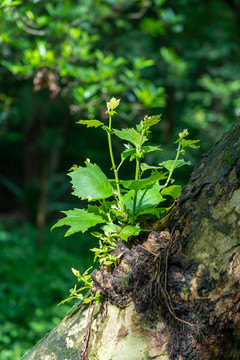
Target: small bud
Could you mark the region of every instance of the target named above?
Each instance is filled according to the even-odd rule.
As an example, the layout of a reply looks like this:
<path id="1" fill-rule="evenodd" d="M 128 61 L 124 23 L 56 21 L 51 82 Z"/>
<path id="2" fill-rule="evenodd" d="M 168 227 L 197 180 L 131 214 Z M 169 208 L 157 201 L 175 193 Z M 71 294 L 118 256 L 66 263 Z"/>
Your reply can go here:
<path id="1" fill-rule="evenodd" d="M 79 167 L 79 166 L 75 164 L 67 171 L 73 171 L 80 168 Z"/>
<path id="2" fill-rule="evenodd" d="M 71 268 L 72 271 L 74 275 L 78 277 L 79 275 L 80 277 L 80 272 L 73 268 Z"/>
<path id="3" fill-rule="evenodd" d="M 188 130 L 186 129 L 184 129 L 183 132 L 179 133 L 179 138 L 183 138 L 187 136 L 188 134 L 189 136 Z"/>
<path id="4" fill-rule="evenodd" d="M 107 101 L 107 105 L 108 111 L 112 111 L 119 105 L 120 101 L 120 99 L 117 99 L 113 97 L 108 103 Z"/>

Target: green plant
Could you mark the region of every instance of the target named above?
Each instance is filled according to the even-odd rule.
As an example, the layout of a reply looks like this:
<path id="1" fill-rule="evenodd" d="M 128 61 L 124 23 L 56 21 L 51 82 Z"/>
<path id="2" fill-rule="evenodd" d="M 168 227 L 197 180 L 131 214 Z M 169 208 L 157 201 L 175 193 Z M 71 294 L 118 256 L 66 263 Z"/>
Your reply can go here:
<path id="1" fill-rule="evenodd" d="M 74 288 L 69 290 L 70 294 L 68 298 L 62 301 L 59 305 L 61 305 L 73 299 L 84 300 L 85 303 L 88 303 L 94 300 L 95 304 L 99 303 L 102 297 L 100 293 L 100 290 L 97 290 L 94 294 L 94 296 L 91 292 L 92 287 L 93 288 L 94 284 L 91 278 L 91 274 L 89 274 L 89 271 L 93 268 L 91 267 L 85 271 L 83 275 L 77 270 L 73 268 L 72 269 L 73 274 L 77 277 L 78 281 L 82 283 L 84 285 L 77 289 L 77 283 Z M 87 290 L 89 295 L 84 297 L 82 293 L 79 293 Z"/>
<path id="2" fill-rule="evenodd" d="M 73 194 L 83 200 L 88 200 L 88 209 L 76 209 L 62 212 L 67 216 L 55 224 L 53 228 L 65 225 L 70 227 L 65 236 L 81 231 L 85 232 L 90 228 L 100 224 L 101 232 L 94 232 L 93 235 L 99 238 L 99 248 L 92 249 L 95 253 L 94 261 L 99 260 L 100 264 L 111 266 L 116 266 L 117 258 L 111 254 L 120 240 L 129 241 L 130 237 L 139 235 L 140 231 L 147 231 L 142 225 L 142 219 L 148 216 L 155 216 L 159 219 L 168 209 L 167 205 L 158 206 L 166 201 L 166 196 L 171 196 L 175 201 L 181 190 L 181 186 L 172 184 L 172 176 L 174 169 L 190 163 L 178 158 L 185 154 L 185 147 L 197 148 L 197 140 L 186 140 L 187 130 L 182 131 L 175 143 L 178 145 L 175 159 L 162 162 L 156 166 L 150 166 L 142 161 L 146 153 L 162 150 L 157 146 L 144 145 L 148 140 L 151 127 L 159 123 L 161 115 L 147 116 L 134 128 L 127 128 L 120 130 L 112 129 L 112 119 L 121 100 L 113 98 L 107 104 L 107 113 L 109 118 L 108 125 L 98 120 L 81 120 L 77 123 L 91 127 L 101 127 L 107 134 L 110 158 L 115 179 L 108 179 L 98 165 L 92 163 L 87 159 L 84 167 L 74 165 L 69 174 L 74 189 Z M 90 291 L 90 298 L 92 299 L 91 287 L 93 286 L 91 276 L 87 272 L 82 275 L 74 269 L 74 273 L 84 285 L 77 291 L 76 287 L 70 291 L 70 298 L 84 299 L 77 293 L 86 289 Z M 119 171 L 126 159 L 135 162 L 135 177 L 131 180 L 120 180 Z M 116 166 L 112 145 L 112 134 L 127 142 L 125 149 L 121 154 L 121 162 Z M 150 175 L 144 176 L 149 171 Z M 85 297 L 85 302 L 90 301 Z"/>

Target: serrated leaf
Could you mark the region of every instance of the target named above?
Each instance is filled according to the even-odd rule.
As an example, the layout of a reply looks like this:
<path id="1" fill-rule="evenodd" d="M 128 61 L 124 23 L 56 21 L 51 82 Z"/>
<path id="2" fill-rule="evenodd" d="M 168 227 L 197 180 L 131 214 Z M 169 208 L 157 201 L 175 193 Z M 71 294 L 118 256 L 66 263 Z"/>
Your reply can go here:
<path id="1" fill-rule="evenodd" d="M 170 186 L 166 188 L 161 191 L 161 195 L 165 196 L 167 195 L 171 196 L 174 200 L 177 199 L 181 191 L 182 187 L 179 185 L 173 185 L 171 186 Z"/>
<path id="2" fill-rule="evenodd" d="M 156 183 L 149 186 L 145 189 L 143 190 L 139 190 L 137 194 L 136 206 L 135 210 L 135 214 L 137 214 L 143 210 L 152 208 L 159 204 L 161 202 L 165 200 L 161 195 L 160 192 L 161 186 L 157 183 Z M 133 208 L 134 196 L 135 192 L 134 190 L 130 190 L 127 194 L 123 196 L 123 202 L 129 214 L 132 215 L 133 213 Z"/>
<path id="3" fill-rule="evenodd" d="M 142 173 L 145 171 L 150 170 L 157 170 L 161 168 L 157 166 L 151 166 L 145 163 L 143 163 L 140 165 Z"/>
<path id="4" fill-rule="evenodd" d="M 74 190 L 72 194 L 82 199 L 88 199 L 88 201 L 93 201 L 107 198 L 113 195 L 113 189 L 109 181 L 106 176 L 102 171 L 98 165 L 90 163 L 87 163 L 86 167 L 80 167 L 68 174 L 72 178 L 71 182 Z"/>
<path id="5" fill-rule="evenodd" d="M 125 128 L 127 129 L 119 130 L 115 129 L 113 130 L 116 136 L 117 136 L 123 140 L 127 141 L 138 147 L 146 141 L 148 139 L 144 136 L 142 137 L 140 133 L 138 133 L 135 129 L 131 128 Z"/>
<path id="6" fill-rule="evenodd" d="M 101 126 L 105 125 L 101 122 L 97 120 L 80 120 L 76 123 L 78 124 L 87 125 L 87 128 L 91 127 L 95 127 L 96 128 L 100 126 Z"/>
<path id="7" fill-rule="evenodd" d="M 136 154 L 136 148 L 132 148 L 134 149 L 129 149 L 125 150 L 121 153 L 121 157 L 122 161 L 126 160 L 128 157 Z"/>
<path id="8" fill-rule="evenodd" d="M 113 223 L 109 223 L 109 224 L 103 226 L 102 228 L 103 230 L 108 232 L 111 233 L 116 233 L 120 232 L 121 228 L 120 226 Z"/>
<path id="9" fill-rule="evenodd" d="M 129 225 L 128 225 L 124 227 L 121 231 L 119 235 L 123 240 L 127 241 L 129 237 L 134 235 L 135 236 L 139 235 L 140 231 L 141 233 L 141 228 L 135 226 Z"/>
<path id="10" fill-rule="evenodd" d="M 144 153 L 144 154 L 156 151 L 163 150 L 159 147 L 161 146 L 157 146 L 145 145 L 147 146 L 143 146 L 141 149 Z"/>
<path id="11" fill-rule="evenodd" d="M 100 206 L 96 205 L 92 205 L 88 204 L 87 211 L 91 213 L 93 213 L 97 215 L 100 215 Z"/>
<path id="12" fill-rule="evenodd" d="M 107 218 L 107 209 L 111 208 L 110 207 L 109 205 L 106 209 L 102 204 L 96 205 L 94 205 L 88 204 L 87 211 Z"/>
<path id="13" fill-rule="evenodd" d="M 194 145 L 200 141 L 201 140 L 188 140 L 180 138 L 176 140 L 175 143 L 177 143 L 181 142 L 182 148 L 189 147 L 194 148 L 198 148 L 201 146 Z"/>
<path id="14" fill-rule="evenodd" d="M 160 122 L 161 118 L 161 115 L 156 115 L 152 116 L 145 116 L 143 122 L 142 122 L 145 128 L 149 128 L 154 125 Z"/>
<path id="15" fill-rule="evenodd" d="M 200 141 L 201 140 L 189 140 L 183 139 L 181 142 L 182 148 L 189 147 L 194 148 L 198 148 L 201 146 L 194 145 Z"/>
<path id="16" fill-rule="evenodd" d="M 77 232 L 84 232 L 90 228 L 100 223 L 104 223 L 106 221 L 101 216 L 90 213 L 87 211 L 83 209 L 76 209 L 72 210 L 66 211 L 61 212 L 67 216 L 64 218 L 59 220 L 51 229 L 51 230 L 57 227 L 60 227 L 65 225 L 70 226 L 70 229 L 66 232 L 65 236 L 68 236 Z"/>
<path id="17" fill-rule="evenodd" d="M 132 189 L 137 191 L 141 189 L 145 188 L 154 183 L 157 181 L 166 179 L 167 177 L 167 173 L 159 172 L 156 171 L 152 173 L 151 176 L 144 179 L 136 180 L 120 180 L 120 184 L 121 184 L 127 189 Z"/>
<path id="18" fill-rule="evenodd" d="M 176 160 L 167 160 L 169 161 L 164 161 L 160 163 L 159 162 L 159 166 L 166 168 L 169 172 L 170 171 L 175 161 Z M 191 165 L 191 162 L 189 161 L 186 162 L 185 160 L 181 159 L 179 160 L 177 160 L 175 165 L 175 169 L 185 165 Z"/>

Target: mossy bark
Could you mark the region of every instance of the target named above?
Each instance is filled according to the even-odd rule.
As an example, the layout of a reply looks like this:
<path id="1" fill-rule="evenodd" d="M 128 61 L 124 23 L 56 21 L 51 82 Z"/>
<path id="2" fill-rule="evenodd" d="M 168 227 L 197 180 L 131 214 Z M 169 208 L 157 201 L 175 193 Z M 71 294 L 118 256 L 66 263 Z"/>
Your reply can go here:
<path id="1" fill-rule="evenodd" d="M 115 272 L 109 275 L 104 268 L 93 274 L 96 285 L 109 299 L 108 304 L 104 307 L 85 309 L 79 306 L 69 315 L 48 335 L 24 356 L 22 360 L 41 359 L 65 359 L 114 360 L 176 360 L 211 359 L 240 360 L 240 123 L 238 122 L 202 159 L 194 171 L 189 182 L 183 191 L 164 225 L 161 221 L 153 225 L 154 232 L 138 246 L 123 250 L 122 260 Z"/>

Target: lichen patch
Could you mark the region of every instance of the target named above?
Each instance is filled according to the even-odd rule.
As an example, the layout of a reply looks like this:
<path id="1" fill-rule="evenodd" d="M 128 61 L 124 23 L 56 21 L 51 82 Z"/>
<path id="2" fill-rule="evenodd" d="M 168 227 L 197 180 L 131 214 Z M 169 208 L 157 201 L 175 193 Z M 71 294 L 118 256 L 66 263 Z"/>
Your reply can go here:
<path id="1" fill-rule="evenodd" d="M 118 353 L 112 357 L 112 360 L 143 360 L 147 359 L 146 343 L 146 339 L 144 336 L 140 337 L 132 335 L 128 335 L 127 337 L 123 339 L 121 349 Z"/>
<path id="2" fill-rule="evenodd" d="M 66 338 L 66 347 L 69 348 L 73 348 L 74 344 L 73 340 L 71 338 L 67 337 Z"/>
<path id="3" fill-rule="evenodd" d="M 85 329 L 85 324 L 81 323 L 78 323 L 76 324 L 72 327 L 68 333 L 68 336 L 71 336 L 76 335 L 84 329 Z"/>

